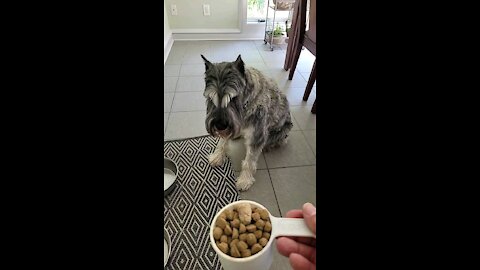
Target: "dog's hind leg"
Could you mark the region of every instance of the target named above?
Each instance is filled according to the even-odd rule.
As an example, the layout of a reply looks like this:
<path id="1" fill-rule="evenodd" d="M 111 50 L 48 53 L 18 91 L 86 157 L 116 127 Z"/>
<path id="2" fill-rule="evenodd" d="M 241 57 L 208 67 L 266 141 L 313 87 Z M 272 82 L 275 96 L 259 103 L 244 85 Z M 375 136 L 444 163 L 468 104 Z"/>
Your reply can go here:
<path id="1" fill-rule="evenodd" d="M 284 145 L 287 144 L 288 137 L 288 133 L 289 133 L 293 126 L 293 124 L 290 117 L 288 117 L 287 120 L 280 130 L 276 131 L 271 131 L 269 135 L 269 138 L 267 142 L 264 150 L 267 152 L 276 148 Z"/>
<path id="2" fill-rule="evenodd" d="M 214 153 L 210 154 L 208 158 L 209 164 L 214 167 L 221 166 L 222 166 L 225 160 L 226 154 L 226 147 L 228 140 L 229 139 L 220 138 L 215 150 Z"/>

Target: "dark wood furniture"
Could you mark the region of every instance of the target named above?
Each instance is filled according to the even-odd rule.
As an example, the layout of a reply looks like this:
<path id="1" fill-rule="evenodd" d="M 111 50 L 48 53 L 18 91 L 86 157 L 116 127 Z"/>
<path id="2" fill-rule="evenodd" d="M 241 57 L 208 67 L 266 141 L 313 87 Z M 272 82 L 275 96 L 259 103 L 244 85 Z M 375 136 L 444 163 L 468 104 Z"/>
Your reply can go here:
<path id="1" fill-rule="evenodd" d="M 292 23 L 292 38 L 289 39 L 284 67 L 285 70 L 290 70 L 289 75 L 289 81 L 293 78 L 301 51 L 303 46 L 304 47 L 309 50 L 316 58 L 316 0 L 310 0 L 309 17 L 309 26 L 307 31 L 306 28 L 307 6 L 307 0 L 297 0 L 295 4 Z M 303 100 L 306 101 L 310 94 L 316 79 L 316 60 L 315 60 L 307 85 L 304 95 Z M 312 108 L 312 113 L 316 113 L 316 99 Z"/>

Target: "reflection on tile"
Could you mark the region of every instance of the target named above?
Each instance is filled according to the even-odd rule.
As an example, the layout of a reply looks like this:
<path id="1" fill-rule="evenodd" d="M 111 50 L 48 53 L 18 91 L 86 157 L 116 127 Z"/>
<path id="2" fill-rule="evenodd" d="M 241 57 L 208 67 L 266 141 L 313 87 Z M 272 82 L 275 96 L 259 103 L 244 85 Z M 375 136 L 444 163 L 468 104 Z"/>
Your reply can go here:
<path id="1" fill-rule="evenodd" d="M 205 62 L 204 61 L 201 57 L 201 55 L 203 55 L 208 59 L 209 59 L 214 55 L 206 50 L 204 51 L 198 50 L 187 53 L 187 54 L 184 55 L 184 57 L 182 61 L 182 64 L 202 64 Z"/>
<path id="2" fill-rule="evenodd" d="M 259 62 L 245 62 L 246 66 L 248 67 L 252 67 L 257 69 L 263 72 L 264 72 L 268 71 L 268 67 L 265 65 L 263 61 Z"/>
<path id="3" fill-rule="evenodd" d="M 291 107 L 290 108 L 291 112 L 296 121 L 299 125 L 301 130 L 315 130 L 316 128 L 316 114 L 312 114 L 311 111 L 311 107 L 309 106 L 293 106 Z"/>
<path id="4" fill-rule="evenodd" d="M 300 73 L 296 72 L 295 72 L 293 77 L 292 80 L 288 80 L 288 73 L 290 72 L 285 72 L 283 73 L 275 76 L 275 79 L 281 89 L 288 88 L 306 88 L 307 82 Z"/>
<path id="5" fill-rule="evenodd" d="M 190 76 L 188 77 L 179 77 L 177 84 L 176 91 L 177 92 L 187 92 L 202 91 L 202 93 L 205 89 L 205 83 L 204 76 Z"/>
<path id="6" fill-rule="evenodd" d="M 165 136 L 167 140 L 188 138 L 197 136 L 208 135 L 205 128 L 205 111 L 197 111 L 193 112 L 177 112 L 171 113 L 169 119 L 167 129 Z"/>
<path id="7" fill-rule="evenodd" d="M 267 167 L 264 155 L 264 153 L 262 153 L 259 157 L 257 163 L 257 169 L 266 169 Z"/>
<path id="8" fill-rule="evenodd" d="M 316 157 L 316 130 L 304 130 L 303 133 L 307 141 L 307 142 L 311 148 L 315 155 Z"/>
<path id="9" fill-rule="evenodd" d="M 181 65 L 165 65 L 164 70 L 164 77 L 175 76 L 179 76 L 179 73 Z"/>
<path id="10" fill-rule="evenodd" d="M 292 131 L 300 131 L 300 125 L 298 124 L 293 116 L 293 114 L 291 114 L 291 118 L 292 120 L 293 126 L 291 130 Z"/>
<path id="11" fill-rule="evenodd" d="M 178 49 L 172 47 L 166 62 L 166 65 L 177 65 L 182 63 L 184 52 Z"/>
<path id="12" fill-rule="evenodd" d="M 203 96 L 203 92 L 176 92 L 175 95 L 171 111 L 173 112 L 188 111 L 202 111 L 206 112 L 206 106 L 205 97 Z"/>
<path id="13" fill-rule="evenodd" d="M 277 202 L 268 170 L 257 170 L 257 171 L 254 177 L 255 178 L 255 182 L 249 190 L 240 193 L 240 198 L 246 200 L 250 200 L 258 202 L 264 206 L 270 211 L 272 215 L 276 216 L 280 216 L 280 212 L 278 208 Z"/>
<path id="14" fill-rule="evenodd" d="M 303 167 L 295 167 L 275 169 L 271 169 L 270 173 L 275 191 L 282 215 L 284 217 L 289 210 L 298 209 L 302 209 L 303 204 L 309 202 L 316 205 L 316 166 L 305 166 Z"/>
<path id="15" fill-rule="evenodd" d="M 303 101 L 303 96 L 305 92 L 305 88 L 301 88 L 287 87 L 288 88 L 284 88 L 282 92 L 286 95 L 290 106 L 303 106 L 307 104 L 313 104 L 314 101 L 316 97 L 316 93 L 313 88 L 312 91 L 309 96 L 307 101 Z"/>
<path id="16" fill-rule="evenodd" d="M 164 113 L 169 112 L 170 112 L 174 96 L 174 93 L 165 93 L 164 96 Z"/>
<path id="17" fill-rule="evenodd" d="M 316 160 L 314 155 L 304 136 L 301 131 L 290 131 L 287 144 L 265 153 L 266 162 L 269 169 L 274 168 L 286 167 L 291 166 L 296 166 L 311 165 L 315 164 Z"/>
<path id="18" fill-rule="evenodd" d="M 305 61 L 299 60 L 297 64 L 296 70 L 294 71 L 299 72 L 306 73 L 310 73 L 313 67 L 313 65 L 314 61 Z M 308 81 L 308 76 L 307 79 Z"/>
<path id="19" fill-rule="evenodd" d="M 259 51 L 245 51 L 241 53 L 242 60 L 246 63 L 261 62 L 263 61 L 263 59 L 259 53 L 257 52 Z"/>
<path id="20" fill-rule="evenodd" d="M 203 64 L 183 64 L 180 69 L 180 76 L 199 76 L 204 74 L 205 70 L 205 65 Z"/>
<path id="21" fill-rule="evenodd" d="M 164 77 L 164 93 L 173 92 L 175 92 L 176 84 L 177 86 L 178 77 Z"/>
<path id="22" fill-rule="evenodd" d="M 308 82 L 310 76 L 310 72 L 299 72 L 306 81 Z"/>
<path id="23" fill-rule="evenodd" d="M 164 113 L 164 136 L 166 131 L 168 119 L 169 115 L 169 113 Z"/>

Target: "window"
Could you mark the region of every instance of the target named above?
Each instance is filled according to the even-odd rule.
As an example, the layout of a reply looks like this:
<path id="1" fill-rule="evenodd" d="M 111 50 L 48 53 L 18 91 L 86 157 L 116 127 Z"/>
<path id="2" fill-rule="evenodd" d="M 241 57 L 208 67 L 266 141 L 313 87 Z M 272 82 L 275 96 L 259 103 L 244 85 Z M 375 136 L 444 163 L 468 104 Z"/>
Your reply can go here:
<path id="1" fill-rule="evenodd" d="M 273 7 L 273 0 L 247 0 L 247 22 L 258 22 L 261 20 L 266 20 L 267 14 L 267 5 L 270 4 L 270 6 Z M 289 17 L 289 11 L 277 11 L 275 21 L 278 22 L 285 22 Z M 268 16 L 270 20 L 272 20 L 274 11 L 273 8 L 268 9 Z"/>
<path id="2" fill-rule="evenodd" d="M 266 9 L 268 0 L 247 0 L 247 19 L 249 22 L 252 21 L 256 21 L 267 18 L 266 17 Z"/>

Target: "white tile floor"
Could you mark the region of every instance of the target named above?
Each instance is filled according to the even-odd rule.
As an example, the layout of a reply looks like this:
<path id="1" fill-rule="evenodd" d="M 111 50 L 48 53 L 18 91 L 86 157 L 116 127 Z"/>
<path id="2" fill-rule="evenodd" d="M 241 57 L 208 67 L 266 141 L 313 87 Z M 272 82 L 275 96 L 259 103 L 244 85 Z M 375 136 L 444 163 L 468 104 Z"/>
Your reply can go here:
<path id="1" fill-rule="evenodd" d="M 204 83 L 203 78 L 204 66 L 201 53 L 212 62 L 234 61 L 240 53 L 246 65 L 257 68 L 276 80 L 281 90 L 286 94 L 290 104 L 294 125 L 289 137 L 289 142 L 286 146 L 262 155 L 258 164 L 258 170 L 255 176 L 256 182 L 249 191 L 239 193 L 242 199 L 255 200 L 269 208 L 273 215 L 284 216 L 289 209 L 300 209 L 305 202 L 310 202 L 316 205 L 315 197 L 316 191 L 316 116 L 310 112 L 313 103 L 316 97 L 316 83 L 307 102 L 302 100 L 303 95 L 315 58 L 308 50 L 303 50 L 301 54 L 293 80 L 288 81 L 288 72 L 283 69 L 286 50 L 286 46 L 278 47 L 273 51 L 261 41 L 175 41 L 165 65 L 164 102 L 164 140 L 169 140 L 193 137 L 207 134 L 205 127 L 205 101 L 203 97 Z M 275 258 L 271 269 L 282 270 L 292 269 L 288 263 L 288 259 L 275 252 Z"/>

